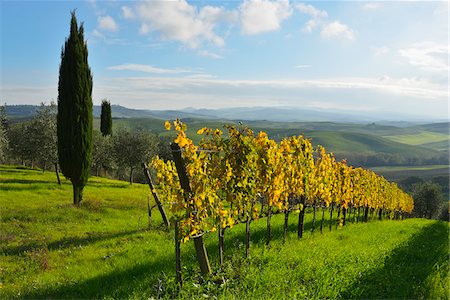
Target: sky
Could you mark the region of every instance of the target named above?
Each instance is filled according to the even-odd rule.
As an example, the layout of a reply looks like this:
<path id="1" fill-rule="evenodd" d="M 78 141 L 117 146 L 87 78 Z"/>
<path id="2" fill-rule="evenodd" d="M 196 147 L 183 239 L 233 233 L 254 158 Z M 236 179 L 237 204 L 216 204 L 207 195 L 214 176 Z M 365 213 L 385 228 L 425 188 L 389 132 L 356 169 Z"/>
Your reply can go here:
<path id="1" fill-rule="evenodd" d="M 105 97 L 113 104 L 142 109 L 222 108 L 229 107 L 277 106 L 365 113 L 395 113 L 401 116 L 418 116 L 434 119 L 449 119 L 449 14 L 448 1 L 413 2 L 321 1 L 304 2 L 284 0 L 204 1 L 93 1 L 0 1 L 1 17 L 0 39 L 1 45 L 1 72 L 0 101 L 9 105 L 57 101 L 57 89 L 61 49 L 69 33 L 71 11 L 75 9 L 78 22 L 83 24 L 89 52 L 89 62 L 93 76 L 93 102 L 98 105 Z"/>

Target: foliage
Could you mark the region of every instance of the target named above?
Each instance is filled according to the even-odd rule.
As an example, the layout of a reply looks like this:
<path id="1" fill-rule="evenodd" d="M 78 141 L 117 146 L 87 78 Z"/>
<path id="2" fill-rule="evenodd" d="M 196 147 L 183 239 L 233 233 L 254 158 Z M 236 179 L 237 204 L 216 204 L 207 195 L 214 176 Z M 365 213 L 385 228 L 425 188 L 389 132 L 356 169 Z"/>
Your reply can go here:
<path id="1" fill-rule="evenodd" d="M 94 130 L 93 141 L 92 166 L 95 172 L 98 177 L 100 169 L 104 169 L 106 171 L 112 169 L 115 165 L 115 159 L 113 151 L 113 140 L 111 136 L 102 134 L 98 131 Z"/>
<path id="2" fill-rule="evenodd" d="M 133 179 L 133 172 L 136 168 L 140 167 L 142 163 L 148 161 L 155 155 L 158 142 L 156 136 L 153 135 L 145 131 L 140 130 L 131 132 L 125 129 L 120 128 L 113 137 L 113 150 L 116 162 L 120 167 L 129 169 L 129 182 L 132 183 Z"/>
<path id="3" fill-rule="evenodd" d="M 101 122 L 100 126 L 100 130 L 103 136 L 110 135 L 112 135 L 112 117 L 111 106 L 110 102 L 105 99 L 103 99 L 101 105 L 101 111 L 100 122 Z"/>
<path id="4" fill-rule="evenodd" d="M 159 139 L 158 143 L 157 152 L 158 157 L 166 161 L 168 160 L 172 160 L 173 157 L 171 152 L 170 145 L 173 140 L 170 136 L 158 135 L 158 139 Z"/>
<path id="5" fill-rule="evenodd" d="M 287 138 L 278 143 L 272 140 L 263 132 L 255 136 L 252 130 L 244 126 L 226 126 L 228 138 L 224 138 L 220 129 L 201 128 L 197 133 L 204 136 L 197 147 L 186 134 L 187 126 L 178 120 L 172 123 L 166 121 L 165 126 L 167 130 L 174 128 L 177 134 L 174 142 L 180 146 L 190 184 L 191 193 L 187 194 L 181 189 L 175 163 L 156 158 L 151 162 L 156 171 L 160 193 L 174 215 L 180 220 L 181 236 L 183 242 L 198 234 L 232 226 L 245 220 L 258 219 L 262 209 L 257 200 L 266 201 L 271 212 L 272 207 L 285 210 L 298 203 L 301 198 L 306 200 L 305 204 L 322 203 L 327 207 L 332 203 L 343 208 L 354 207 L 380 208 L 390 211 L 392 215 L 396 212 L 410 213 L 413 208 L 412 198 L 401 190 L 395 183 L 391 183 L 369 170 L 348 166 L 345 161 L 337 162 L 332 154 L 327 153 L 323 147 L 313 148 L 311 141 L 301 136 Z"/>
<path id="6" fill-rule="evenodd" d="M 444 204 L 444 200 L 441 188 L 439 184 L 428 182 L 424 182 L 426 183 L 421 183 L 414 186 L 413 196 L 415 204 L 413 213 L 416 217 L 429 218 L 439 218 L 439 215 L 441 208 Z"/>
<path id="7" fill-rule="evenodd" d="M 88 54 L 87 45 L 84 39 L 84 31 L 83 24 L 78 28 L 75 12 L 72 12 L 69 38 L 65 42 L 61 55 L 61 59 L 58 89 L 58 108 L 57 123 L 58 151 L 59 161 L 63 174 L 71 180 L 74 190 L 74 204 L 79 205 L 82 199 L 82 191 L 87 182 L 89 176 L 92 151 L 93 118 L 92 111 L 92 77 L 88 62 Z"/>
<path id="8" fill-rule="evenodd" d="M 57 150 L 56 120 L 57 108 L 55 103 L 52 101 L 48 107 L 43 102 L 37 111 L 36 117 L 34 117 L 29 125 L 28 141 L 36 152 L 36 157 L 43 165 L 43 169 L 48 164 L 52 164 L 57 163 L 58 159 Z"/>
<path id="9" fill-rule="evenodd" d="M 9 143 L 9 148 L 10 156 L 19 159 L 23 165 L 25 160 L 29 160 L 34 161 L 36 158 L 36 153 L 32 143 L 30 143 L 28 138 L 31 130 L 30 122 L 23 122 L 21 123 L 13 124 L 8 127 L 7 136 Z"/>
<path id="10" fill-rule="evenodd" d="M 5 109 L 6 104 L 4 105 L 0 105 L 0 162 L 4 161 L 5 160 L 8 148 L 7 126 L 6 107 Z"/>

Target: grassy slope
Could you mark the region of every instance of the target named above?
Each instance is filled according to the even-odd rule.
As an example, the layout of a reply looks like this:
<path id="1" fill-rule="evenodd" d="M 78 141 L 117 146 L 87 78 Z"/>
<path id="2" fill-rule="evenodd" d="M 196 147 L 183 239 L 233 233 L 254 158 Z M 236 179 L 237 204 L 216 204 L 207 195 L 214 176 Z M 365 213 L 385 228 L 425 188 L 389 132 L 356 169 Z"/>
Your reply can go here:
<path id="1" fill-rule="evenodd" d="M 1 216 L 0 298 L 137 298 L 160 297 L 172 298 L 177 295 L 173 280 L 174 276 L 173 233 L 156 226 L 162 222 L 155 210 L 153 228 L 147 230 L 146 203 L 148 188 L 138 184 L 131 186 L 123 182 L 92 178 L 85 190 L 85 201 L 81 210 L 71 207 L 71 188 L 66 180 L 60 188 L 55 183 L 54 174 L 31 170 L 23 170 L 0 166 Z M 288 242 L 282 246 L 282 216 L 273 217 L 273 240 L 269 248 L 265 246 L 265 221 L 261 220 L 252 224 L 251 260 L 243 259 L 244 228 L 239 225 L 226 233 L 226 264 L 223 272 L 216 273 L 211 279 L 199 279 L 192 242 L 182 245 L 184 288 L 179 296 L 186 298 L 202 298 L 207 295 L 215 295 L 221 298 L 337 298 L 448 298 L 448 223 L 416 219 L 352 224 L 336 231 L 311 234 L 307 232 L 302 240 L 297 240 L 295 233 L 297 215 L 291 215 Z M 213 266 L 217 272 L 216 235 L 209 234 L 205 239 Z M 311 215 L 307 214 L 306 231 L 311 227 Z M 225 284 L 214 283 L 223 276 L 227 279 Z"/>
<path id="2" fill-rule="evenodd" d="M 402 133 L 410 133 L 409 129 L 373 124 L 340 124 L 328 122 L 274 122 L 250 121 L 246 123 L 256 132 L 261 130 L 266 131 L 271 138 L 280 139 L 287 136 L 303 134 L 313 139 L 314 144 L 321 144 L 331 151 L 338 153 L 353 152 L 359 152 L 372 153 L 377 152 L 406 154 L 427 157 L 438 153 L 436 150 L 422 147 L 407 142 L 403 143 L 399 137 L 406 137 Z M 114 119 L 114 128 L 123 127 L 134 129 L 143 128 L 159 134 L 166 134 L 162 120 L 150 118 L 135 118 L 131 119 Z M 222 129 L 224 124 L 236 124 L 236 122 L 225 120 L 210 120 L 190 118 L 184 120 L 188 126 L 188 134 L 195 142 L 199 141 L 200 137 L 196 135 L 197 130 L 203 127 L 220 128 Z M 429 132 L 423 135 L 443 138 L 443 134 Z M 436 140 L 424 139 L 424 143 L 433 142 Z M 390 134 L 398 134 L 385 138 L 381 136 Z M 420 143 L 416 138 L 415 142 Z M 414 128 L 414 132 L 418 131 Z"/>
<path id="3" fill-rule="evenodd" d="M 389 180 L 397 181 L 405 179 L 409 177 L 414 176 L 422 178 L 427 180 L 434 177 L 439 176 L 444 176 L 448 177 L 450 173 L 450 165 L 428 165 L 426 166 L 396 166 L 376 167 L 370 168 L 375 172 L 383 176 Z"/>

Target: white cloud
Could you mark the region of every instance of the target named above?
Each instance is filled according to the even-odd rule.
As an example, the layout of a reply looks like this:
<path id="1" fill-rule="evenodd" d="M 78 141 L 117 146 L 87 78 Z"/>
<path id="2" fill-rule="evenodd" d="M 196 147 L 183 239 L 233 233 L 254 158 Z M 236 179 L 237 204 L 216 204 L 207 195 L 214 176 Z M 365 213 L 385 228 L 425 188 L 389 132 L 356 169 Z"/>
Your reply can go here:
<path id="1" fill-rule="evenodd" d="M 339 21 L 327 21 L 328 15 L 327 11 L 318 9 L 310 4 L 299 3 L 295 6 L 297 10 L 311 17 L 306 23 L 302 30 L 304 32 L 311 33 L 314 29 L 319 28 L 321 29 L 320 35 L 324 38 L 342 38 L 350 40 L 355 40 L 355 35 L 354 31 L 344 24 Z"/>
<path id="2" fill-rule="evenodd" d="M 118 30 L 118 26 L 114 19 L 110 16 L 106 15 L 108 16 L 102 16 L 98 17 L 98 27 L 100 30 L 111 31 L 113 32 Z"/>
<path id="3" fill-rule="evenodd" d="M 206 50 L 203 50 L 198 52 L 198 55 L 206 57 L 209 57 L 215 59 L 223 59 L 224 57 L 218 54 L 210 52 Z"/>
<path id="4" fill-rule="evenodd" d="M 123 18 L 128 19 L 133 19 L 135 18 L 135 14 L 132 9 L 126 6 L 123 6 L 121 7 Z"/>
<path id="5" fill-rule="evenodd" d="M 424 80 L 414 79 L 392 78 L 382 82 L 379 77 L 367 78 L 329 78 L 310 80 L 229 80 L 217 78 L 212 78 L 208 75 L 192 76 L 186 76 L 173 78 L 152 76 L 148 77 L 136 77 L 99 79 L 94 88 L 94 99 L 107 98 L 114 102 L 123 99 L 128 99 L 120 104 L 129 107 L 152 109 L 177 109 L 189 106 L 202 108 L 269 106 L 288 106 L 349 108 L 353 110 L 380 111 L 406 116 L 405 107 L 408 107 L 408 115 L 418 115 L 427 116 L 433 119 L 445 119 L 447 115 L 447 85 L 436 85 Z"/>
<path id="6" fill-rule="evenodd" d="M 314 18 L 324 18 L 328 16 L 328 13 L 324 10 L 320 10 L 311 5 L 302 3 L 298 4 L 297 3 L 296 8 L 301 12 L 307 14 Z"/>
<path id="7" fill-rule="evenodd" d="M 174 69 L 166 69 L 154 67 L 150 65 L 136 64 L 122 64 L 124 65 L 111 66 L 106 69 L 111 70 L 117 70 L 121 71 L 125 70 L 130 71 L 136 71 L 148 73 L 161 74 L 176 74 L 189 73 L 193 73 L 193 71 L 188 69 L 182 69 L 178 68 Z"/>
<path id="8" fill-rule="evenodd" d="M 385 55 L 385 54 L 389 53 L 390 49 L 388 47 L 384 46 L 379 46 L 381 47 L 372 47 L 373 51 L 374 51 L 374 55 L 377 56 Z"/>
<path id="9" fill-rule="evenodd" d="M 239 7 L 242 28 L 241 29 L 243 34 L 250 35 L 274 31 L 280 29 L 281 23 L 292 15 L 292 9 L 288 0 L 271 1 L 269 0 L 245 0 Z"/>
<path id="10" fill-rule="evenodd" d="M 296 5 L 297 10 L 312 17 L 306 24 L 303 29 L 304 32 L 312 32 L 312 30 L 316 28 L 319 24 L 321 24 L 323 19 L 328 17 L 328 13 L 324 10 L 320 10 L 311 5 L 302 3 Z"/>
<path id="11" fill-rule="evenodd" d="M 191 5 L 184 0 L 176 1 L 153 1 L 141 3 L 136 6 L 135 12 L 141 22 L 140 33 L 145 34 L 153 32 L 159 33 L 162 40 L 171 40 L 180 42 L 191 48 L 197 48 L 203 42 L 208 42 L 218 46 L 223 46 L 225 42 L 223 37 L 216 33 L 216 27 L 221 23 L 230 23 L 236 20 L 237 16 L 236 12 L 229 11 L 222 7 L 205 6 L 199 10 L 193 5 Z"/>
<path id="12" fill-rule="evenodd" d="M 311 65 L 305 64 L 301 64 L 294 67 L 297 69 L 307 68 L 311 67 Z"/>
<path id="13" fill-rule="evenodd" d="M 368 10 L 374 10 L 378 9 L 382 7 L 381 3 L 367 3 L 363 5 L 363 9 Z"/>
<path id="14" fill-rule="evenodd" d="M 400 56 L 406 58 L 408 61 L 408 63 L 419 68 L 423 70 L 430 71 L 443 71 L 447 72 L 448 68 L 448 53 L 449 49 L 447 45 L 433 42 L 423 42 L 421 43 L 417 43 L 408 48 L 400 49 L 398 52 Z"/>
<path id="15" fill-rule="evenodd" d="M 334 21 L 324 26 L 324 27 L 321 32 L 321 37 L 326 38 L 342 38 L 350 40 L 354 40 L 355 38 L 355 34 L 353 30 L 351 29 L 346 25 L 338 21 Z"/>
<path id="16" fill-rule="evenodd" d="M 105 36 L 100 32 L 96 29 L 94 29 L 91 34 L 93 37 L 101 39 L 105 39 Z"/>

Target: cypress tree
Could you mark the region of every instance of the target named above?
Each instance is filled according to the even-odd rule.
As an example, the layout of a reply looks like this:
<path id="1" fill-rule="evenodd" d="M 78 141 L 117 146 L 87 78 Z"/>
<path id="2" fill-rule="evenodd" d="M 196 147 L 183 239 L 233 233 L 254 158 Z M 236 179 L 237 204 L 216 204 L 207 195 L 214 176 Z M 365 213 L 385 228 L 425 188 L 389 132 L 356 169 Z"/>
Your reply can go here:
<path id="1" fill-rule="evenodd" d="M 101 120 L 100 129 L 103 136 L 112 135 L 112 126 L 111 107 L 110 102 L 105 99 L 105 100 L 102 101 L 101 108 Z"/>
<path id="2" fill-rule="evenodd" d="M 83 24 L 78 28 L 75 12 L 74 10 L 71 14 L 70 34 L 62 50 L 59 78 L 58 93 L 57 133 L 58 141 L 58 153 L 60 166 L 63 174 L 72 182 L 73 188 L 73 197 L 74 205 L 79 206 L 82 199 L 82 191 L 87 182 L 89 176 L 92 151 L 93 122 L 92 107 L 92 78 L 90 69 L 88 63 L 88 53 L 87 46 L 84 39 L 84 29 Z"/>

